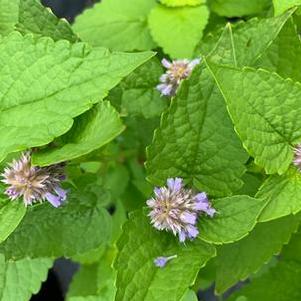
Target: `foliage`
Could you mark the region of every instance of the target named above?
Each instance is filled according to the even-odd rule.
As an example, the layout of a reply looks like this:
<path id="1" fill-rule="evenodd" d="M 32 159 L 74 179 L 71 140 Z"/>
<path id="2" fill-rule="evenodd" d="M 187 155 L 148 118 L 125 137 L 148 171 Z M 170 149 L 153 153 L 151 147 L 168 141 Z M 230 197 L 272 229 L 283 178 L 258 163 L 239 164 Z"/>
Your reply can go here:
<path id="1" fill-rule="evenodd" d="M 67 199 L 60 208 L 55 208 L 43 200 L 26 208 L 21 198 L 15 199 L 3 180 L 0 185 L 0 301 L 25 301 L 38 291 L 55 259 L 65 257 L 79 263 L 80 268 L 73 278 L 66 297 L 67 301 L 196 301 L 199 290 L 214 286 L 216 295 L 231 301 L 300 301 L 301 257 L 300 213 L 301 209 L 301 108 L 300 104 L 301 86 L 300 1 L 294 0 L 157 0 L 104 0 L 78 15 L 73 24 L 58 18 L 37 0 L 0 0 L 0 173 L 14 166 L 23 151 L 31 151 L 33 170 L 45 169 L 54 164 L 65 164 L 67 178 L 61 184 L 67 192 Z M 149 204 L 154 188 L 164 186 L 168 178 L 183 178 L 188 196 L 204 191 L 216 212 L 210 216 L 202 213 L 195 224 L 198 238 L 180 242 L 171 232 L 159 231 L 151 223 Z M 182 65 L 181 59 L 200 59 L 196 66 L 181 78 L 173 79 L 168 61 L 159 62 L 164 58 Z M 171 84 L 176 86 L 176 94 L 170 97 L 156 86 Z M 171 258 L 164 267 L 155 266 L 154 260 L 161 256 Z M 26 188 L 28 183 L 21 177 L 14 179 Z M 180 67 L 175 76 L 183 75 Z"/>

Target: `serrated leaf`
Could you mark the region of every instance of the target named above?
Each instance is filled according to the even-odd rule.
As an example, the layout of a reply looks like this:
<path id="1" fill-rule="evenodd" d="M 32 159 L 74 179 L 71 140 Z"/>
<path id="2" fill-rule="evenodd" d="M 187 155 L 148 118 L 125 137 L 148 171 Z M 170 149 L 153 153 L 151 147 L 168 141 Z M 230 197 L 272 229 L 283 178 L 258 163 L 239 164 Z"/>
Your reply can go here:
<path id="1" fill-rule="evenodd" d="M 290 214 L 294 214 L 298 213 L 301 209 L 301 176 L 300 172 L 296 169 L 291 167 L 286 174 L 280 176 L 278 175 L 272 175 L 268 178 L 264 182 L 256 195 L 256 197 L 264 199 L 267 201 L 267 205 L 262 212 L 259 219 L 261 222 L 276 219 Z"/>
<path id="2" fill-rule="evenodd" d="M 240 17 L 250 15 L 254 15 L 260 13 L 265 10 L 271 5 L 271 1 L 269 0 L 251 0 L 253 1 L 247 0 L 211 0 L 209 2 L 211 10 L 218 14 L 222 16 L 231 17 Z M 278 0 L 281 1 L 283 0 Z"/>
<path id="3" fill-rule="evenodd" d="M 254 273 L 274 255 L 279 253 L 283 245 L 288 243 L 293 232 L 297 231 L 300 221 L 300 217 L 289 216 L 270 222 L 257 224 L 253 231 L 248 236 L 237 242 L 223 246 L 218 250 L 216 269 L 216 284 L 215 289 L 219 295 L 221 294 L 241 280 L 245 280 L 250 274 Z"/>
<path id="4" fill-rule="evenodd" d="M 258 217 L 266 203 L 265 201 L 247 196 L 241 195 L 228 197 L 211 201 L 213 206 L 217 211 L 213 218 L 209 217 L 205 217 L 201 218 L 199 223 L 200 237 L 204 241 L 217 244 L 222 244 L 234 242 L 243 238 L 253 229 L 257 222 Z"/>
<path id="5" fill-rule="evenodd" d="M 15 229 L 19 224 L 23 218 L 26 212 L 26 209 L 23 203 L 18 202 L 14 201 L 6 200 L 1 199 L 0 208 L 0 225 L 1 223 L 0 232 L 0 243 L 4 241 Z"/>
<path id="6" fill-rule="evenodd" d="M 77 18 L 73 27 L 74 31 L 79 35 L 82 40 L 86 41 L 95 46 L 104 46 L 114 50 L 130 51 L 135 50 L 148 50 L 156 47 L 156 45 L 152 39 L 147 26 L 147 16 L 156 3 L 155 0 L 132 0 L 128 1 L 120 0 L 105 0 L 89 9 Z"/>
<path id="7" fill-rule="evenodd" d="M 75 121 L 70 131 L 60 138 L 63 145 L 55 148 L 49 148 L 33 154 L 33 164 L 40 166 L 47 166 L 52 164 L 74 159 L 87 154 L 101 147 L 111 141 L 123 131 L 124 127 L 120 119 L 118 114 L 109 102 L 105 101 L 98 104 L 87 112 L 75 119 Z"/>
<path id="8" fill-rule="evenodd" d="M 300 284 L 301 278 L 301 265 L 294 262 L 285 262 L 280 262 L 274 267 L 260 277 L 255 279 L 248 285 L 244 287 L 229 298 L 229 301 L 251 301 L 255 300 L 274 301 L 300 300 L 301 298 Z"/>
<path id="9" fill-rule="evenodd" d="M 78 41 L 78 37 L 73 33 L 69 24 L 66 20 L 58 19 L 50 10 L 45 8 L 38 0 L 0 0 L 0 33 L 4 35 L 8 34 L 14 30 L 17 30 L 23 33 L 33 33 L 38 35 L 50 37 L 55 40 L 66 39 L 72 42 Z"/>
<path id="10" fill-rule="evenodd" d="M 273 0 L 274 9 L 274 13 L 275 15 L 279 15 L 286 11 L 287 10 L 295 6 L 300 5 L 301 5 L 301 1 L 299 0 Z"/>
<path id="11" fill-rule="evenodd" d="M 207 70 L 202 65 L 195 70 L 189 80 L 184 82 L 171 104 L 169 111 L 164 114 L 162 118 L 160 128 L 156 130 L 153 142 L 147 152 L 147 161 L 146 165 L 149 179 L 156 184 L 163 184 L 168 177 L 179 176 L 194 184 L 200 190 L 204 190 L 212 195 L 223 196 L 229 195 L 240 188 L 244 184 L 240 179 L 245 170 L 244 164 L 247 157 L 235 133 L 222 98 L 214 81 Z"/>
<path id="12" fill-rule="evenodd" d="M 297 81 L 301 82 L 301 77 L 298 66 L 301 62 L 301 47 L 299 35 L 297 31 L 292 17 L 288 19 L 276 38 L 265 51 L 258 58 L 256 62 L 252 65 L 257 68 L 263 68 L 277 73 L 281 76 L 285 78 L 290 78 Z M 287 15 L 291 12 L 289 12 L 285 15 Z"/>
<path id="13" fill-rule="evenodd" d="M 115 264 L 117 271 L 117 290 L 116 301 L 142 301 L 169 301 L 180 300 L 188 287 L 193 284 L 199 269 L 212 257 L 216 254 L 214 247 L 199 241 L 189 242 L 186 246 L 180 245 L 176 238 L 169 234 L 155 230 L 150 224 L 149 218 L 140 212 L 136 212 L 131 215 L 130 221 L 125 224 L 123 233 L 118 242 L 119 255 Z M 176 253 L 177 257 L 171 261 L 163 268 L 156 267 L 153 262 L 156 257 L 175 255 Z"/>
<path id="14" fill-rule="evenodd" d="M 235 24 L 228 23 L 223 31 L 215 48 L 209 56 L 208 60 L 212 61 L 215 63 L 224 64 L 241 67 L 246 66 L 254 66 L 261 67 L 260 63 L 257 62 L 266 52 L 279 51 L 277 46 L 272 46 L 275 42 L 275 45 L 279 45 L 277 40 L 280 33 L 294 11 L 292 10 L 278 17 L 261 19 L 254 18 L 249 20 L 246 22 L 239 22 Z M 271 59 L 274 63 L 278 63 L 278 60 L 274 61 L 272 57 L 276 56 L 271 52 Z M 279 57 L 283 52 L 279 52 Z M 287 33 L 283 33 L 284 37 Z M 284 48 L 286 46 L 280 46 Z M 268 49 L 271 47 L 272 50 Z"/>
<path id="15" fill-rule="evenodd" d="M 71 46 L 67 41 L 54 42 L 47 38 L 35 39 L 29 35 L 24 37 L 17 33 L 13 33 L 1 40 L 0 49 L 0 72 L 1 76 L 0 89 L 1 110 L 0 117 L 1 121 L 0 128 L 0 161 L 4 158 L 6 154 L 35 146 L 40 146 L 48 143 L 69 130 L 73 122 L 73 118 L 88 110 L 93 104 L 101 100 L 122 78 L 151 57 L 153 53 L 138 53 L 134 54 L 112 53 L 103 48 L 89 48 L 86 44 L 78 43 Z"/>
<path id="16" fill-rule="evenodd" d="M 212 73 L 227 103 L 228 109 L 235 126 L 236 130 L 249 154 L 255 158 L 255 163 L 260 166 L 264 167 L 268 174 L 277 173 L 282 174 L 286 172 L 293 159 L 293 146 L 301 141 L 301 122 L 299 117 L 301 112 L 298 99 L 301 97 L 301 85 L 290 80 L 285 80 L 281 78 L 276 74 L 263 70 L 255 70 L 247 68 L 241 69 L 236 69 L 228 67 L 214 66 L 210 64 Z"/>
<path id="17" fill-rule="evenodd" d="M 0 252 L 4 254 L 7 259 L 17 259 L 29 256 L 33 258 L 38 257 L 57 257 L 64 256 L 69 257 L 86 252 L 108 242 L 111 235 L 111 220 L 109 215 L 106 210 L 102 208 L 97 199 L 90 194 L 86 193 L 81 196 L 69 196 L 67 204 L 59 208 L 54 208 L 48 204 L 39 205 L 29 208 L 28 212 L 20 224 L 16 229 L 0 247 Z"/>
<path id="18" fill-rule="evenodd" d="M 202 5 L 194 7 L 179 7 L 171 9 L 162 5 L 157 5 L 150 13 L 148 21 L 152 36 L 159 46 L 161 46 L 166 53 L 175 58 L 191 58 L 193 54 L 194 50 L 202 36 L 202 33 L 207 23 L 209 15 L 208 9 L 206 5 Z"/>
<path id="19" fill-rule="evenodd" d="M 52 265 L 52 260 L 47 258 L 43 258 L 35 259 L 25 258 L 21 260 L 15 261 L 9 260 L 7 262 L 2 254 L 0 256 L 0 301 L 28 301 L 32 294 L 36 294 L 39 290 L 42 282 L 46 280 L 48 272 L 48 270 Z"/>
<path id="20" fill-rule="evenodd" d="M 205 0 L 159 0 L 162 4 L 167 6 L 170 7 L 174 7 L 189 6 L 193 6 L 203 4 L 205 3 Z"/>
<path id="21" fill-rule="evenodd" d="M 159 82 L 159 78 L 163 73 L 163 69 L 157 58 L 153 58 L 138 68 L 123 80 L 117 88 L 121 89 L 121 107 L 122 113 L 132 116 L 138 115 L 147 118 L 152 118 L 161 115 L 162 111 L 166 108 L 168 102 L 167 98 L 161 96 L 159 92 L 156 88 Z"/>

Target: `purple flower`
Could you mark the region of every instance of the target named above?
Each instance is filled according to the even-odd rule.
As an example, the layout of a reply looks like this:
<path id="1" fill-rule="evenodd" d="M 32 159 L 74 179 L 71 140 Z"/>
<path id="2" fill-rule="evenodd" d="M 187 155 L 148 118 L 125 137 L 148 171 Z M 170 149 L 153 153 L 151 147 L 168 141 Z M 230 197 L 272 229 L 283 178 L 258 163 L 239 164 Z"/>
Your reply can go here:
<path id="1" fill-rule="evenodd" d="M 3 179 L 1 181 L 10 186 L 4 191 L 8 197 L 12 200 L 22 197 L 24 202 L 25 206 L 30 205 L 36 202 L 40 202 L 46 200 L 55 207 L 59 207 L 67 198 L 67 192 L 61 186 L 61 180 L 65 178 L 64 171 L 64 164 L 57 164 L 46 167 L 31 166 L 31 154 L 28 152 L 22 154 L 20 160 L 13 160 L 13 162 L 9 164 L 9 167 L 5 168 L 2 174 Z"/>
<path id="2" fill-rule="evenodd" d="M 294 160 L 293 162 L 296 167 L 301 171 L 301 144 L 298 144 L 294 150 L 295 150 L 295 155 Z"/>
<path id="3" fill-rule="evenodd" d="M 159 188 L 155 188 L 154 191 L 155 196 L 147 201 L 147 205 L 151 210 L 149 214 L 152 224 L 156 229 L 161 230 L 171 231 L 174 235 L 178 235 L 180 242 L 183 242 L 187 239 L 193 240 L 198 236 L 199 232 L 196 226 L 198 218 L 201 213 L 205 213 L 213 218 L 216 210 L 212 207 L 205 192 L 195 194 L 191 189 L 186 189 L 181 178 L 171 178 L 167 180 L 167 186 Z"/>
<path id="4" fill-rule="evenodd" d="M 178 87 L 183 79 L 187 78 L 191 73 L 196 65 L 200 64 L 200 59 L 188 60 L 189 59 L 175 60 L 171 62 L 164 58 L 162 61 L 162 65 L 168 70 L 160 78 L 161 84 L 157 85 L 157 89 L 161 92 L 161 95 L 170 96 L 174 96 L 176 93 Z"/>
<path id="5" fill-rule="evenodd" d="M 154 261 L 155 266 L 162 268 L 165 267 L 166 263 L 171 260 L 178 257 L 176 256 L 178 255 L 175 255 L 167 257 L 160 256 L 162 257 L 157 257 Z"/>

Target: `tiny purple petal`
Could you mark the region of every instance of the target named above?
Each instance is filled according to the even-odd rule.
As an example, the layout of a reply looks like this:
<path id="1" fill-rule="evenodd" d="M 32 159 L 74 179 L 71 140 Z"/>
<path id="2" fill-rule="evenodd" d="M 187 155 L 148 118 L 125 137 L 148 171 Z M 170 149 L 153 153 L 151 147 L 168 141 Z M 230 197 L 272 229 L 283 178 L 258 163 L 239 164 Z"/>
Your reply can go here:
<path id="1" fill-rule="evenodd" d="M 46 193 L 45 196 L 48 202 L 49 202 L 56 208 L 60 206 L 61 204 L 61 198 L 58 196 L 56 196 L 50 193 Z"/>
<path id="2" fill-rule="evenodd" d="M 198 236 L 199 232 L 197 228 L 194 226 L 191 225 L 187 226 L 187 233 L 189 238 L 192 239 L 196 238 Z"/>
<path id="3" fill-rule="evenodd" d="M 182 221 L 188 224 L 190 224 L 194 225 L 196 222 L 197 217 L 196 214 L 195 214 L 188 212 L 184 212 L 183 214 L 182 212 L 181 219 Z"/>
<path id="4" fill-rule="evenodd" d="M 195 59 L 193 59 L 189 64 L 189 66 L 192 70 L 196 65 L 200 64 L 200 61 L 202 61 L 198 58 Z"/>
<path id="5" fill-rule="evenodd" d="M 154 207 L 156 202 L 155 201 L 154 199 L 149 199 L 149 201 L 148 199 L 146 203 L 147 205 L 147 206 L 152 208 L 153 207 Z"/>
<path id="6" fill-rule="evenodd" d="M 164 67 L 168 69 L 169 68 L 172 66 L 172 63 L 166 59 L 164 57 L 161 62 Z"/>
<path id="7" fill-rule="evenodd" d="M 168 258 L 166 257 L 157 257 L 154 261 L 155 266 L 159 267 L 161 268 L 165 266 L 168 261 Z"/>
<path id="8" fill-rule="evenodd" d="M 179 232 L 179 240 L 180 242 L 184 242 L 186 239 L 187 238 L 186 235 L 185 230 L 184 232 L 183 230 Z"/>
<path id="9" fill-rule="evenodd" d="M 211 217 L 213 217 L 215 215 L 216 211 L 215 209 L 210 207 L 210 208 L 205 211 L 207 214 L 208 215 Z"/>
<path id="10" fill-rule="evenodd" d="M 206 193 L 204 192 L 200 193 L 198 193 L 195 197 L 195 199 L 199 202 L 208 202 L 208 198 Z"/>
<path id="11" fill-rule="evenodd" d="M 61 201 L 65 201 L 67 197 L 67 191 L 58 186 L 56 187 L 54 188 L 56 189 L 54 189 L 58 196 L 60 197 Z"/>
<path id="12" fill-rule="evenodd" d="M 177 192 L 181 190 L 182 186 L 182 181 L 184 181 L 180 178 L 170 178 L 168 179 L 167 180 L 167 185 L 169 189 L 173 192 Z"/>

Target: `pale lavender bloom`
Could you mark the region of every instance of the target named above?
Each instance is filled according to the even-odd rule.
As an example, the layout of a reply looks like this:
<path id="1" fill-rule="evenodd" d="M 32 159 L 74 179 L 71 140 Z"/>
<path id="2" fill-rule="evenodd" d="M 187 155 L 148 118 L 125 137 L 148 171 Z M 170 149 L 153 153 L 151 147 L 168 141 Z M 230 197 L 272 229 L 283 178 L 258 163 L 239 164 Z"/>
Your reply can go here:
<path id="1" fill-rule="evenodd" d="M 3 177 L 2 181 L 9 186 L 4 193 L 12 200 L 22 197 L 25 206 L 30 205 L 36 202 L 41 202 L 46 200 L 55 207 L 59 207 L 67 198 L 67 192 L 61 186 L 61 181 L 65 178 L 64 171 L 64 164 L 57 164 L 46 167 L 31 166 L 31 154 L 28 152 L 22 154 L 20 159 L 16 160 L 9 164 L 9 167 L 5 168 L 1 176 Z"/>
<path id="2" fill-rule="evenodd" d="M 156 229 L 161 230 L 171 231 L 174 235 L 178 235 L 180 242 L 184 242 L 187 238 L 191 240 L 198 236 L 199 232 L 196 226 L 198 217 L 201 213 L 205 213 L 210 216 L 213 217 L 216 211 L 212 207 L 205 192 L 195 194 L 191 189 L 186 189 L 181 178 L 171 178 L 167 180 L 167 186 L 159 188 L 155 187 L 154 192 L 155 196 L 147 201 L 147 205 L 151 210 L 149 214 L 152 224 Z"/>
<path id="3" fill-rule="evenodd" d="M 301 144 L 298 144 L 294 150 L 295 150 L 295 155 L 294 160 L 293 162 L 296 167 L 301 171 Z"/>
<path id="4" fill-rule="evenodd" d="M 161 256 L 156 258 L 154 261 L 155 266 L 160 267 L 160 268 L 165 267 L 166 263 L 171 260 L 178 257 L 176 256 L 178 255 L 175 255 L 167 257 Z"/>
<path id="5" fill-rule="evenodd" d="M 200 60 L 199 58 L 192 60 L 185 59 L 179 60 L 174 60 L 171 62 L 164 58 L 162 61 L 162 65 L 168 70 L 160 78 L 161 84 L 157 85 L 157 89 L 161 92 L 161 95 L 170 96 L 174 96 L 176 93 L 178 87 L 183 79 L 187 78 L 191 73 L 196 65 L 200 64 Z"/>

